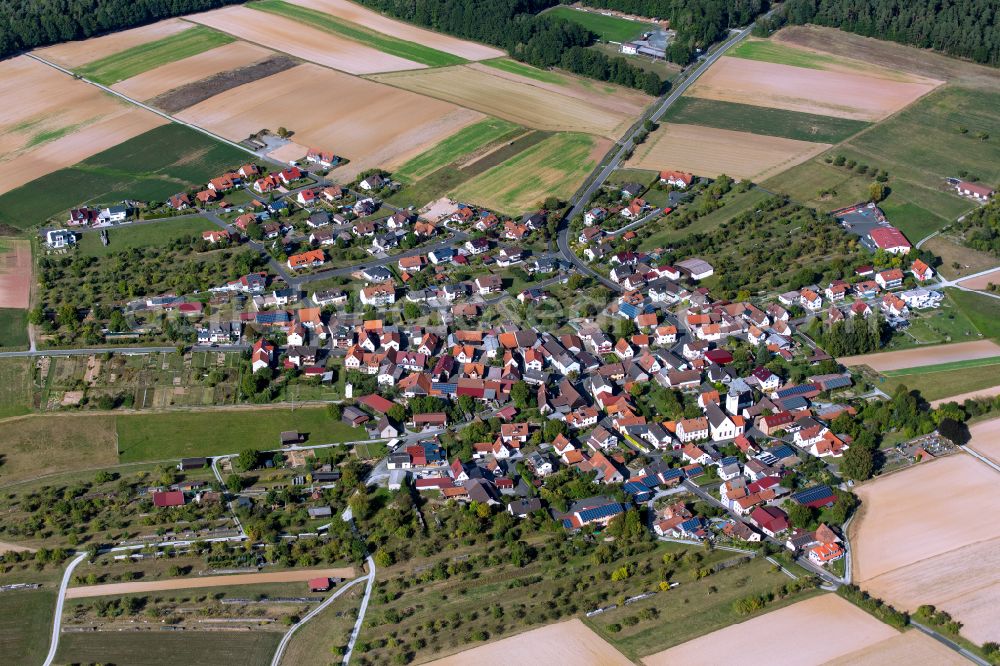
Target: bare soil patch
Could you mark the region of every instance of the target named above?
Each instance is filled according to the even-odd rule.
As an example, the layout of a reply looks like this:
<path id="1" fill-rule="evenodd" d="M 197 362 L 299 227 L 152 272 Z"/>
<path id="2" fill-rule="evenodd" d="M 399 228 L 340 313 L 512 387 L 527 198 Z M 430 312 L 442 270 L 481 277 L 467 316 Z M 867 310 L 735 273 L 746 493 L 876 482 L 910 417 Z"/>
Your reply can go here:
<path id="1" fill-rule="evenodd" d="M 297 59 L 281 54 L 274 54 L 260 62 L 215 74 L 169 90 L 149 100 L 149 104 L 172 114 L 211 98 L 216 95 L 239 86 L 259 80 L 294 67 L 301 63 Z"/>
<path id="2" fill-rule="evenodd" d="M 267 78 L 226 91 L 181 112 L 178 117 L 214 131 L 231 140 L 239 141 L 265 127 L 274 129 L 282 125 L 293 131 L 296 143 L 332 150 L 350 159 L 350 163 L 337 172 L 348 178 L 367 168 L 379 166 L 391 169 L 465 126 L 483 118 L 481 114 L 450 104 L 347 75 L 312 64 L 304 64 Z"/>
<path id="3" fill-rule="evenodd" d="M 772 36 L 774 40 L 790 46 L 796 46 L 819 52 L 852 58 L 896 70 L 930 78 L 964 84 L 973 87 L 1000 90 L 1000 73 L 997 69 L 949 57 L 929 51 L 877 39 L 861 36 L 831 28 L 815 26 L 788 26 Z"/>
<path id="4" fill-rule="evenodd" d="M 268 157 L 281 162 L 290 162 L 302 159 L 308 153 L 308 147 L 302 145 L 294 142 L 289 142 L 276 149 L 269 152 Z"/>
<path id="5" fill-rule="evenodd" d="M 628 163 L 630 167 L 655 170 L 677 169 L 708 177 L 725 174 L 735 178 L 746 178 L 759 182 L 788 169 L 828 149 L 831 145 L 692 125 L 670 124 L 662 126 L 651 135 L 645 144 L 639 146 Z"/>
<path id="6" fill-rule="evenodd" d="M 938 666 L 967 666 L 968 662 L 958 654 L 916 629 L 912 629 L 875 644 L 827 662 L 827 666 L 912 666 L 916 664 L 934 664 Z"/>
<path id="7" fill-rule="evenodd" d="M 987 290 L 990 284 L 1000 284 L 1000 266 L 992 272 L 973 278 L 960 281 L 959 285 L 970 289 Z"/>
<path id="8" fill-rule="evenodd" d="M 64 43 L 40 49 L 35 52 L 41 57 L 71 69 L 126 50 L 179 33 L 192 27 L 190 23 L 174 18 L 148 25 L 89 39 Z"/>
<path id="9" fill-rule="evenodd" d="M 35 552 L 35 549 L 15 544 L 4 542 L 0 542 L 0 555 L 9 552 Z"/>
<path id="10" fill-rule="evenodd" d="M 400 70 L 423 69 L 425 65 L 385 53 L 359 43 L 278 15 L 266 14 L 241 6 L 236 5 L 186 17 L 192 21 L 211 27 L 239 38 L 319 64 L 353 74 L 367 74 Z"/>
<path id="11" fill-rule="evenodd" d="M 369 29 L 416 43 L 470 60 L 480 60 L 501 57 L 507 54 L 493 47 L 460 39 L 421 28 L 383 15 L 347 0 L 289 0 L 291 3 L 330 14 L 344 20 L 356 23 Z"/>
<path id="12" fill-rule="evenodd" d="M 24 240 L 4 240 L 3 245 L 9 249 L 4 252 L 0 246 L 0 308 L 19 308 L 24 309 L 29 307 L 30 293 L 33 266 L 30 241 Z"/>
<path id="13" fill-rule="evenodd" d="M 435 222 L 454 213 L 458 210 L 457 204 L 452 200 L 446 197 L 442 197 L 426 205 L 419 210 L 419 216 L 424 219 Z"/>
<path id="14" fill-rule="evenodd" d="M 970 428 L 971 439 L 969 447 L 1000 465 L 1000 418 L 997 418 L 977 423 Z M 1000 394 L 1000 387 L 993 387 L 994 395 Z"/>
<path id="15" fill-rule="evenodd" d="M 860 120 L 879 120 L 910 104 L 943 82 L 925 79 L 904 82 L 877 78 L 868 74 L 819 70 L 731 57 L 721 57 L 690 90 L 690 96 Z"/>
<path id="16" fill-rule="evenodd" d="M 835 594 L 829 594 L 811 598 L 706 635 L 642 659 L 645 666 L 672 666 L 680 664 L 687 666 L 713 666 L 731 662 L 733 655 L 740 655 L 739 662 L 742 666 L 770 666 L 777 663 L 787 666 L 818 665 L 856 651 L 869 648 L 899 635 L 895 630 Z M 756 644 L 760 635 L 772 633 L 781 636 L 780 658 L 771 650 L 746 648 Z"/>
<path id="17" fill-rule="evenodd" d="M 977 643 L 1000 638 L 994 610 L 1000 599 L 1000 524 L 989 518 L 1000 513 L 1000 495 L 996 494 L 997 473 L 985 464 L 965 454 L 957 454 L 864 484 L 855 490 L 862 501 L 862 511 L 852 524 L 853 575 L 861 587 L 901 608 L 912 611 L 922 604 L 933 604 L 947 611 L 964 625 L 962 634 Z"/>
<path id="18" fill-rule="evenodd" d="M 67 589 L 66 599 L 131 594 L 137 593 L 213 587 L 223 587 L 235 585 L 292 582 L 306 581 L 318 577 L 337 577 L 346 579 L 355 577 L 355 571 L 352 567 L 340 568 L 294 570 L 266 573 L 226 575 L 203 577 L 179 578 L 167 580 L 110 584 L 75 587 Z"/>
<path id="19" fill-rule="evenodd" d="M 990 340 L 977 340 L 979 341 L 939 345 L 895 351 L 844 357 L 837 360 L 845 366 L 866 365 L 877 371 L 895 370 L 960 361 L 987 358 L 1000 355 L 1000 345 Z"/>
<path id="20" fill-rule="evenodd" d="M 546 626 L 467 650 L 463 652 L 431 662 L 431 666 L 506 666 L 510 664 L 531 664 L 535 666 L 560 666 L 567 663 L 576 666 L 629 666 L 631 662 L 578 619 Z"/>
<path id="21" fill-rule="evenodd" d="M 965 400 L 972 399 L 991 398 L 1000 395 L 1000 385 L 995 386 L 974 391 L 970 391 L 952 396 L 934 400 L 929 403 L 932 408 L 951 402 L 963 403 Z M 997 435 L 997 441 L 1000 441 L 1000 432 Z M 998 456 L 997 461 L 1000 465 L 1000 456 Z"/>
<path id="22" fill-rule="evenodd" d="M 610 93 L 589 91 L 584 96 L 573 86 L 558 86 L 475 64 L 375 76 L 370 78 L 390 85 L 451 102 L 533 128 L 554 131 L 578 131 L 617 139 L 632 123 L 650 99 L 642 95 Z"/>
<path id="23" fill-rule="evenodd" d="M 271 51 L 246 42 L 236 41 L 181 60 L 175 61 L 142 73 L 115 84 L 112 88 L 134 99 L 145 100 L 188 84 L 198 82 L 214 75 L 262 60 L 273 54 Z"/>

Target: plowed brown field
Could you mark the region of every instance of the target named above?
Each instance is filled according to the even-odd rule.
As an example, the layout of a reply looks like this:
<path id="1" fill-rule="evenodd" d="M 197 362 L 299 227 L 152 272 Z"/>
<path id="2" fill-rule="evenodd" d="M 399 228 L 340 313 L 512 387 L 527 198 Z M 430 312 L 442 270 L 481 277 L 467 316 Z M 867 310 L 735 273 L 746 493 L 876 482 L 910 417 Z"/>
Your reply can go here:
<path id="1" fill-rule="evenodd" d="M 395 20 L 347 0 L 289 0 L 291 3 L 330 14 L 344 20 L 356 23 L 369 29 L 416 43 L 470 60 L 480 60 L 500 57 L 506 54 L 501 50 L 481 44 L 467 41 L 421 28 L 411 24 Z"/>
<path id="2" fill-rule="evenodd" d="M 867 74 L 820 70 L 731 57 L 722 57 L 697 81 L 688 94 L 695 97 L 867 121 L 880 120 L 906 106 L 938 86 L 942 82 L 913 76 L 911 81 L 881 79 Z"/>
<path id="3" fill-rule="evenodd" d="M 218 73 L 251 64 L 270 56 L 273 52 L 246 42 L 236 41 L 196 55 L 155 68 L 115 84 L 112 88 L 132 98 L 144 101 L 180 86 L 195 82 Z"/>
<path id="4" fill-rule="evenodd" d="M 897 370 L 915 367 L 987 358 L 1000 355 L 1000 346 L 991 340 L 980 340 L 978 341 L 938 345 L 888 352 L 883 352 L 839 358 L 838 361 L 845 366 L 853 366 L 866 365 L 877 371 Z"/>
<path id="5" fill-rule="evenodd" d="M 639 146 L 627 165 L 631 167 L 656 170 L 676 169 L 693 173 L 700 176 L 713 177 L 723 174 L 736 178 L 747 178 L 758 182 L 798 164 L 826 150 L 830 145 L 692 125 L 671 124 L 662 126 L 651 135 L 645 144 Z"/>
<path id="6" fill-rule="evenodd" d="M 365 169 L 378 166 L 390 169 L 469 124 L 483 118 L 481 114 L 450 104 L 347 75 L 312 64 L 305 64 L 222 93 L 182 111 L 177 117 L 206 128 L 232 140 L 241 140 L 264 127 L 274 129 L 283 126 L 294 132 L 293 141 L 301 145 L 321 147 L 349 158 L 352 162 L 338 170 L 338 177 L 349 177 Z"/>
<path id="7" fill-rule="evenodd" d="M 641 93 L 616 89 L 614 93 L 596 92 L 574 82 L 568 85 L 551 84 L 477 64 L 472 64 L 374 76 L 370 78 L 401 88 L 458 104 L 533 128 L 554 131 L 574 131 L 595 134 L 616 139 L 633 123 L 650 99 Z"/>
<path id="8" fill-rule="evenodd" d="M 0 308 L 25 308 L 29 307 L 30 288 L 32 276 L 32 257 L 30 240 L 7 240 L 2 243 L 8 247 L 7 251 L 0 247 Z"/>
<path id="9" fill-rule="evenodd" d="M 143 44 L 167 37 L 191 28 L 193 24 L 177 19 L 169 19 L 152 24 L 84 40 L 63 43 L 37 50 L 37 54 L 41 57 L 71 69 Z"/>
<path id="10" fill-rule="evenodd" d="M 188 19 L 245 40 L 319 64 L 353 74 L 364 74 L 425 68 L 422 64 L 387 54 L 359 43 L 281 16 L 257 11 L 241 6 L 230 6 L 189 16 Z"/>

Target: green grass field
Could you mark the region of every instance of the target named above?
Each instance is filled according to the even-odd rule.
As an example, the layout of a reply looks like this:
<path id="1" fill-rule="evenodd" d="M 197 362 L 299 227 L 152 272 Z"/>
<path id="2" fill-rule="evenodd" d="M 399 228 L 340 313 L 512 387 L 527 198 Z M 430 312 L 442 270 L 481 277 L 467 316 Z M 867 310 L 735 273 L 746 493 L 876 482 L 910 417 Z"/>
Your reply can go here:
<path id="1" fill-rule="evenodd" d="M 663 120 L 669 122 L 698 125 L 821 143 L 839 143 L 870 125 L 866 122 L 728 102 L 682 97 L 664 115 Z"/>
<path id="2" fill-rule="evenodd" d="M 29 343 L 27 328 L 27 310 L 15 308 L 0 308 L 0 348 L 6 347 L 11 348 L 27 347 Z"/>
<path id="3" fill-rule="evenodd" d="M 726 56 L 800 67 L 823 70 L 828 69 L 830 65 L 843 62 L 841 58 L 831 55 L 823 54 L 791 47 L 770 40 L 750 39 L 739 44 L 727 52 Z"/>
<path id="4" fill-rule="evenodd" d="M 126 415 L 117 417 L 117 430 L 121 463 L 149 460 L 169 460 L 192 456 L 204 456 L 236 453 L 247 448 L 266 450 L 279 448 L 279 435 L 282 431 L 295 430 L 308 435 L 308 444 L 319 444 L 364 439 L 369 438 L 363 429 L 354 429 L 329 417 L 323 407 L 295 408 L 221 411 L 223 410 Z"/>
<path id="5" fill-rule="evenodd" d="M 490 67 L 507 72 L 523 76 L 547 83 L 562 85 L 566 85 L 569 81 L 567 78 L 556 73 L 547 70 L 543 70 L 521 62 L 506 58 L 490 59 L 480 63 Z"/>
<path id="6" fill-rule="evenodd" d="M 74 70 L 80 75 L 101 84 L 109 86 L 136 75 L 168 63 L 183 59 L 235 41 L 235 38 L 207 27 L 199 25 L 170 36 L 140 45 L 86 64 Z"/>
<path id="7" fill-rule="evenodd" d="M 647 238 L 642 241 L 641 247 L 648 250 L 663 247 L 671 242 L 682 238 L 693 233 L 708 233 L 715 230 L 725 223 L 742 213 L 754 208 L 762 201 L 771 195 L 761 190 L 755 188 L 743 193 L 732 191 L 722 198 L 723 207 L 695 220 L 690 226 L 680 229 L 676 229 L 671 226 L 669 217 L 659 224 L 657 230 Z"/>
<path id="8" fill-rule="evenodd" d="M 547 196 L 555 196 L 565 200 L 573 193 L 596 164 L 596 160 L 592 157 L 597 140 L 589 135 L 574 133 L 561 133 L 552 136 L 460 185 L 453 194 L 454 198 L 483 206 L 517 216 L 534 207 Z"/>
<path id="9" fill-rule="evenodd" d="M 467 62 L 464 58 L 416 43 L 403 40 L 367 28 L 357 23 L 341 19 L 328 13 L 294 5 L 280 0 L 256 0 L 247 4 L 251 8 L 287 17 L 374 48 L 385 53 L 433 67 L 455 65 Z"/>
<path id="10" fill-rule="evenodd" d="M 878 385 L 880 389 L 891 394 L 901 385 L 905 385 L 909 390 L 918 390 L 923 398 L 929 401 L 993 387 L 1000 384 L 1000 375 L 996 363 L 950 370 L 930 372 L 918 372 L 916 367 L 913 372 L 901 373 L 897 371 L 886 377 L 885 382 Z"/>
<path id="11" fill-rule="evenodd" d="M 4 663 L 13 666 L 33 666 L 43 662 L 48 650 L 54 611 L 56 603 L 56 593 L 53 587 L 35 590 L 13 591 L 0 593 L 0 654 L 8 655 L 3 658 Z"/>
<path id="12" fill-rule="evenodd" d="M 80 254 L 91 256 L 106 256 L 126 249 L 151 246 L 164 246 L 167 242 L 177 238 L 192 236 L 201 237 L 201 231 L 219 229 L 216 225 L 203 218 L 188 218 L 175 220 L 167 218 L 153 223 L 108 229 L 109 245 L 105 247 L 101 242 L 99 233 L 91 232 L 83 233 L 77 247 Z"/>
<path id="13" fill-rule="evenodd" d="M 578 24 L 596 34 L 604 41 L 624 42 L 640 37 L 642 33 L 653 28 L 652 24 L 644 23 L 606 15 L 591 11 L 583 11 L 563 6 L 556 6 L 544 14 L 548 16 L 564 19 L 570 22 Z"/>
<path id="14" fill-rule="evenodd" d="M 0 360 L 0 418 L 23 415 L 30 412 L 32 397 L 32 360 L 28 358 L 5 358 Z M 0 467 L 0 474 L 2 474 L 2 467 Z"/>
<path id="15" fill-rule="evenodd" d="M 440 143 L 410 160 L 394 172 L 393 176 L 405 183 L 410 183 L 425 177 L 442 167 L 450 164 L 463 156 L 473 153 L 478 149 L 520 129 L 518 125 L 498 118 L 487 118 L 460 130 Z"/>
<path id="16" fill-rule="evenodd" d="M 281 638 L 280 632 L 200 632 L 188 631 L 173 633 L 159 631 L 147 632 L 109 632 L 98 633 L 70 633 L 61 637 L 56 663 L 78 663 L 127 664 L 131 666 L 174 666 L 179 663 L 190 664 L 212 664 L 218 666 L 268 666 Z"/>
<path id="17" fill-rule="evenodd" d="M 61 169 L 24 185 L 0 196 L 0 223 L 23 229 L 37 225 L 74 207 L 89 203 L 117 202 L 126 197 L 143 201 L 161 201 L 178 192 L 196 185 L 202 185 L 208 180 L 251 159 L 251 154 L 213 140 L 200 133 L 177 124 L 169 124 L 151 130 L 67 168 Z"/>
<path id="18" fill-rule="evenodd" d="M 985 337 L 1000 341 L 1000 300 L 992 297 L 956 289 L 947 289 L 946 292 L 958 307 L 972 323 Z"/>
<path id="19" fill-rule="evenodd" d="M 975 359 L 923 366 L 916 367 L 897 370 L 885 371 L 881 373 L 887 377 L 893 377 L 932 374 L 984 367 L 996 366 L 1000 366 L 1000 357 L 990 357 L 992 358 Z"/>

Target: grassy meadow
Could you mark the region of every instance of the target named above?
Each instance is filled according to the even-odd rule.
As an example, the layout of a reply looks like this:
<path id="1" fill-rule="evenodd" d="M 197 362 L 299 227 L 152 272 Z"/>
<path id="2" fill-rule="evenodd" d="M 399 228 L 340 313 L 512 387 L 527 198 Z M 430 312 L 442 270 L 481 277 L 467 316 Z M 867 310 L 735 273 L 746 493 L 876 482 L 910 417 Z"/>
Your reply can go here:
<path id="1" fill-rule="evenodd" d="M 980 332 L 983 336 L 996 340 L 1000 340 L 1000 300 L 989 296 L 957 289 L 947 289 L 947 294 L 957 306 Z"/>
<path id="2" fill-rule="evenodd" d="M 84 663 L 127 664 L 131 666 L 174 666 L 179 663 L 192 664 L 212 664 L 216 666 L 269 666 L 282 634 L 276 632 L 225 632 L 211 631 L 201 632 L 187 631 L 175 633 L 154 631 L 150 632 L 128 632 L 70 633 L 61 637 L 56 663 Z"/>
<path id="3" fill-rule="evenodd" d="M 78 244 L 78 252 L 83 255 L 102 257 L 132 248 L 152 246 L 162 246 L 174 239 L 192 236 L 200 237 L 202 231 L 219 229 L 216 225 L 203 218 L 185 218 L 177 220 L 167 219 L 148 224 L 131 225 L 124 228 L 113 228 L 108 230 L 109 246 L 102 245 L 99 233 L 93 232 L 83 233 Z"/>
<path id="4" fill-rule="evenodd" d="M 174 194 L 205 182 L 226 170 L 235 168 L 253 158 L 248 153 L 212 139 L 194 130 L 175 124 L 168 124 L 149 131 L 69 167 L 48 174 L 0 196 L 0 223 L 23 229 L 37 225 L 71 208 L 90 203 L 102 203 L 119 201 L 126 197 L 146 201 L 161 201 Z"/>
<path id="5" fill-rule="evenodd" d="M 464 128 L 433 147 L 411 159 L 394 172 L 393 176 L 403 182 L 408 183 L 424 178 L 438 169 L 474 152 L 487 145 L 516 132 L 520 129 L 518 125 L 498 118 L 487 118 Z"/>
<path id="6" fill-rule="evenodd" d="M 27 347 L 30 343 L 27 331 L 27 311 L 19 308 L 0 308 L 0 348 L 16 348 Z"/>
<path id="7" fill-rule="evenodd" d="M 328 13 L 303 7 L 279 0 L 256 0 L 246 5 L 251 8 L 287 17 L 323 30 L 330 33 L 370 46 L 385 53 L 433 67 L 461 64 L 467 62 L 464 58 L 419 44 L 396 38 L 386 34 L 369 29 L 357 23 L 341 19 Z"/>
<path id="8" fill-rule="evenodd" d="M 791 47 L 771 40 L 753 39 L 748 39 L 728 51 L 725 56 L 813 69 L 826 70 L 832 65 L 843 63 L 843 59 L 836 56 Z"/>
<path id="9" fill-rule="evenodd" d="M 598 35 L 600 39 L 604 41 L 625 42 L 640 37 L 642 33 L 655 27 L 650 24 L 602 14 L 595 11 L 583 11 L 564 6 L 557 6 L 546 12 L 547 16 L 557 17 L 579 25 Z"/>
<path id="10" fill-rule="evenodd" d="M 870 126 L 867 122 L 729 102 L 683 97 L 671 106 L 663 118 L 664 122 L 698 125 L 820 143 L 838 143 Z"/>
<path id="11" fill-rule="evenodd" d="M 196 26 L 176 34 L 131 48 L 83 65 L 75 70 L 77 74 L 101 84 L 109 86 L 160 66 L 192 56 L 235 41 L 233 37 L 204 26 Z"/>
<path id="12" fill-rule="evenodd" d="M 521 62 L 507 58 L 499 58 L 481 61 L 481 64 L 506 72 L 534 79 L 542 82 L 560 85 L 565 85 L 569 82 L 567 78 L 549 70 L 543 70 Z"/>
<path id="13" fill-rule="evenodd" d="M 0 360 L 0 418 L 23 415 L 30 412 L 32 401 L 32 365 L 34 361 L 28 358 L 5 358 Z M 3 469 L 0 465 L 0 477 L 3 473 Z"/>
<path id="14" fill-rule="evenodd" d="M 0 485 L 50 474 L 89 468 L 97 468 L 116 464 L 115 447 L 115 417 L 106 415 L 59 414 L 55 415 L 32 415 L 5 422 L 0 435 Z"/>
<path id="15" fill-rule="evenodd" d="M 918 390 L 923 398 L 929 401 L 996 386 L 1000 381 L 1000 357 L 952 364 L 943 364 L 881 373 L 887 378 L 878 387 L 891 394 L 901 385 L 905 385 L 909 390 Z"/>
<path id="16" fill-rule="evenodd" d="M 9 666 L 33 666 L 44 662 L 48 650 L 51 633 L 52 618 L 56 603 L 56 592 L 53 586 L 32 590 L 11 591 L 0 593 L 0 654 L 6 655 L 2 661 Z"/>

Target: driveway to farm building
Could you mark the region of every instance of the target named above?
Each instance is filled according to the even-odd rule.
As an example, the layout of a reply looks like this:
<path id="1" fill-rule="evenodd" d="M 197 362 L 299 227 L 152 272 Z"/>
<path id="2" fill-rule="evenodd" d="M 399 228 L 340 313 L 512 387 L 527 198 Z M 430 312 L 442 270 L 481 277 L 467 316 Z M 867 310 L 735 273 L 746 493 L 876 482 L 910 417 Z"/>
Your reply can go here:
<path id="1" fill-rule="evenodd" d="M 356 572 L 352 567 L 338 568 L 301 570 L 292 570 L 268 573 L 225 575 L 206 577 L 181 578 L 168 580 L 85 586 L 68 589 L 66 595 L 67 599 L 101 596 L 107 596 L 186 589 L 268 583 L 301 582 L 320 577 L 341 578 L 353 578 Z"/>
<path id="2" fill-rule="evenodd" d="M 843 366 L 855 366 L 866 365 L 877 371 L 897 370 L 916 367 L 1000 356 L 1000 346 L 991 340 L 979 340 L 979 341 L 921 347 L 903 350 L 845 357 L 837 359 Z"/>

